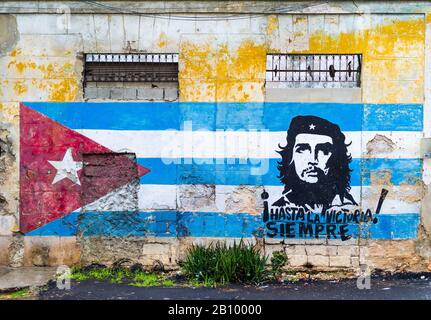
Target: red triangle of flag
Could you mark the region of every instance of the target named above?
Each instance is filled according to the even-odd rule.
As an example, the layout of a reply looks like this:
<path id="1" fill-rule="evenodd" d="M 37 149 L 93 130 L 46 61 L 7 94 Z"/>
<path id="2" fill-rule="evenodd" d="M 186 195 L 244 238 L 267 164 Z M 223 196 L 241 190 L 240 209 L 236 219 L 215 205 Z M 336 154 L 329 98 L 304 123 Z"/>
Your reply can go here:
<path id="1" fill-rule="evenodd" d="M 150 170 L 137 164 L 129 155 L 115 152 L 33 110 L 21 103 L 20 108 L 20 228 L 22 232 L 26 233 L 92 202 L 114 190 L 146 174 Z M 85 165 L 85 177 L 82 171 Z"/>

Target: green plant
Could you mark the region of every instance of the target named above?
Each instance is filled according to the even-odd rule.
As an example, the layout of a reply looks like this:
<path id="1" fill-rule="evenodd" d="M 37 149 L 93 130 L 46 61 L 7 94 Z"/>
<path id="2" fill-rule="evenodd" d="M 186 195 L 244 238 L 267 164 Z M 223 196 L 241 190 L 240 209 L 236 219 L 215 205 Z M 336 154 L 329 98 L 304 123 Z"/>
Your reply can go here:
<path id="1" fill-rule="evenodd" d="M 103 267 L 99 268 L 90 269 L 80 268 L 72 268 L 71 276 L 71 280 L 72 279 L 79 281 L 82 281 L 90 279 L 94 279 L 100 281 L 106 280 L 110 280 L 112 282 L 118 282 L 119 275 L 117 270 L 112 270 L 106 267 Z"/>
<path id="2" fill-rule="evenodd" d="M 141 272 L 137 272 L 133 277 L 133 282 L 130 283 L 130 285 L 139 287 L 158 286 L 173 286 L 174 282 L 173 281 L 162 274 L 158 274 Z"/>
<path id="3" fill-rule="evenodd" d="M 100 281 L 108 281 L 112 283 L 123 283 L 126 279 L 130 285 L 139 287 L 156 286 L 173 286 L 174 282 L 163 274 L 158 274 L 145 272 L 143 269 L 130 269 L 119 267 L 113 268 L 115 269 L 105 267 L 87 268 L 72 268 L 71 278 L 78 281 L 82 281 L 90 279 L 94 279 Z"/>
<path id="4" fill-rule="evenodd" d="M 271 271 L 274 278 L 278 279 L 281 274 L 283 266 L 284 267 L 288 260 L 287 254 L 283 251 L 276 251 L 272 253 L 271 262 Z"/>
<path id="5" fill-rule="evenodd" d="M 267 257 L 261 255 L 259 251 L 252 246 L 245 244 L 242 239 L 239 244 L 235 243 L 230 247 L 223 243 L 218 242 L 215 244 L 211 244 L 207 247 L 199 245 L 192 245 L 187 252 L 185 260 L 179 263 L 183 272 L 189 281 L 194 281 L 212 286 L 223 284 L 239 282 L 242 283 L 260 283 L 265 279 L 267 274 L 266 269 Z"/>
<path id="6" fill-rule="evenodd" d="M 30 294 L 30 289 L 28 288 L 24 288 L 10 293 L 10 298 L 13 299 L 19 299 L 28 297 Z"/>

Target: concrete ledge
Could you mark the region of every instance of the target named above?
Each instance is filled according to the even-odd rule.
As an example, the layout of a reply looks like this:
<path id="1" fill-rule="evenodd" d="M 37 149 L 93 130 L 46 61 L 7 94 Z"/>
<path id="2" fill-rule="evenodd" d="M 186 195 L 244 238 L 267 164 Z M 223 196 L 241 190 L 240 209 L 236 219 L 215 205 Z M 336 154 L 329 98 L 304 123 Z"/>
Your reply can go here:
<path id="1" fill-rule="evenodd" d="M 30 287 L 36 287 L 45 285 L 51 280 L 55 279 L 56 273 L 56 268 L 54 267 L 46 268 L 28 267 L 14 268 L 0 267 L 0 291 L 5 291 L 18 289 Z"/>
<path id="2" fill-rule="evenodd" d="M 362 93 L 361 88 L 277 88 L 265 87 L 265 101 L 270 102 L 329 102 L 352 103 L 360 103 L 362 99 Z"/>

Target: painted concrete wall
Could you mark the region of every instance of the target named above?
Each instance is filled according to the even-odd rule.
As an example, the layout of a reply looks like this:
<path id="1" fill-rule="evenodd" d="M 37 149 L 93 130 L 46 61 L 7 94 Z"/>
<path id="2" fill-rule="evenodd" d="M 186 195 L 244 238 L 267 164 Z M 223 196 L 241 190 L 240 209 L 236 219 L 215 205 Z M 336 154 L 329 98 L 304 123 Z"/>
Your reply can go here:
<path id="1" fill-rule="evenodd" d="M 429 234 L 431 230 L 429 211 L 430 160 L 420 158 L 420 140 L 430 136 L 429 101 L 429 80 L 425 71 L 429 61 L 429 20 L 427 5 L 406 2 L 395 13 L 385 9 L 386 3 L 357 8 L 332 4 L 317 8 L 295 7 L 295 14 L 282 13 L 241 15 L 238 19 L 218 19 L 203 21 L 186 14 L 187 19 L 116 14 L 72 12 L 69 29 L 64 26 L 64 15 L 41 10 L 35 15 L 8 11 L 0 16 L 0 62 L 0 138 L 2 150 L 0 166 L 0 262 L 13 265 L 31 265 L 85 263 L 96 261 L 107 264 L 124 257 L 151 265 L 155 259 L 173 267 L 190 243 L 245 237 L 263 247 L 267 254 L 284 247 L 289 256 L 291 267 L 299 267 L 308 262 L 322 268 L 357 268 L 360 263 L 388 269 L 427 269 L 430 257 Z M 135 153 L 139 164 L 152 170 L 141 178 L 138 184 L 126 185 L 110 200 L 105 199 L 80 212 L 139 212 L 141 221 L 147 221 L 150 214 L 155 229 L 146 225 L 153 233 L 115 234 L 115 226 L 108 232 L 84 233 L 92 228 L 84 223 L 75 234 L 36 233 L 23 235 L 21 203 L 23 183 L 20 153 L 20 120 L 23 127 L 23 107 L 38 112 L 113 151 Z M 284 189 L 277 179 L 278 144 L 286 143 L 286 133 L 293 116 L 317 113 L 339 126 L 351 145 L 349 149 L 356 169 L 351 174 L 352 194 L 361 209 L 375 209 L 382 189 L 389 191 L 383 206 L 382 218 L 374 227 L 378 231 L 354 236 L 350 240 L 324 239 L 254 237 L 254 231 L 261 227 L 264 204 L 261 195 L 264 188 L 275 202 Z M 126 123 L 136 131 L 123 128 L 119 137 L 101 133 L 112 128 L 93 126 L 89 112 L 108 122 L 112 114 L 102 109 L 105 105 L 90 105 L 84 102 L 82 85 L 83 52 L 156 52 L 179 53 L 179 104 L 127 107 L 115 104 L 108 106 L 110 110 L 122 109 L 128 117 Z M 267 53 L 359 53 L 363 54 L 362 87 L 354 98 L 314 91 L 296 98 L 298 91 L 269 99 L 278 103 L 265 105 L 265 69 Z M 161 157 L 161 145 L 167 141 L 181 142 L 184 125 L 176 127 L 177 123 L 159 121 L 173 116 L 193 121 L 194 129 L 202 129 L 200 141 L 193 144 L 192 154 L 204 158 L 217 127 L 240 129 L 270 129 L 263 135 L 268 143 L 265 153 L 250 132 L 245 134 L 245 149 L 229 154 L 230 158 L 253 158 L 261 153 L 260 159 L 269 159 L 268 175 L 258 178 L 249 174 L 251 165 L 222 167 L 222 179 L 209 175 L 216 169 L 202 164 L 190 167 L 184 164 L 174 166 L 181 174 L 173 179 L 167 168 L 149 160 Z M 118 207 L 118 194 L 131 194 L 130 206 Z M 152 120 L 150 127 L 138 128 L 142 114 Z M 67 107 L 44 102 L 83 102 Z M 90 224 L 106 217 L 87 215 Z M 158 233 L 158 223 L 174 227 Z M 64 108 L 69 108 L 71 117 L 62 117 Z M 42 102 L 38 104 L 25 103 L 20 112 L 20 102 Z M 307 106 L 295 102 L 314 102 Z M 41 226 L 49 222 L 41 219 Z"/>

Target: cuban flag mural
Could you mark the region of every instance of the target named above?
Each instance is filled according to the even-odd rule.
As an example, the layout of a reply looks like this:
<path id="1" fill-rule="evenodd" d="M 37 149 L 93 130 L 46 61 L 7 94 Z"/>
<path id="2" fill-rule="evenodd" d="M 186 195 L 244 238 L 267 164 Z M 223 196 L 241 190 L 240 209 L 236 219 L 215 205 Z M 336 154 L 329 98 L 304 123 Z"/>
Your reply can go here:
<path id="1" fill-rule="evenodd" d="M 417 148 L 411 141 L 418 141 L 422 135 L 422 105 L 385 105 L 322 103 L 212 103 L 161 102 L 125 103 L 61 103 L 23 102 L 20 108 L 20 229 L 25 235 L 94 236 L 218 237 L 320 238 L 347 240 L 351 238 L 392 239 L 417 238 L 420 200 L 411 199 L 421 175 L 422 165 Z M 394 143 L 383 141 L 388 136 Z M 374 138 L 376 143 L 367 145 Z"/>

